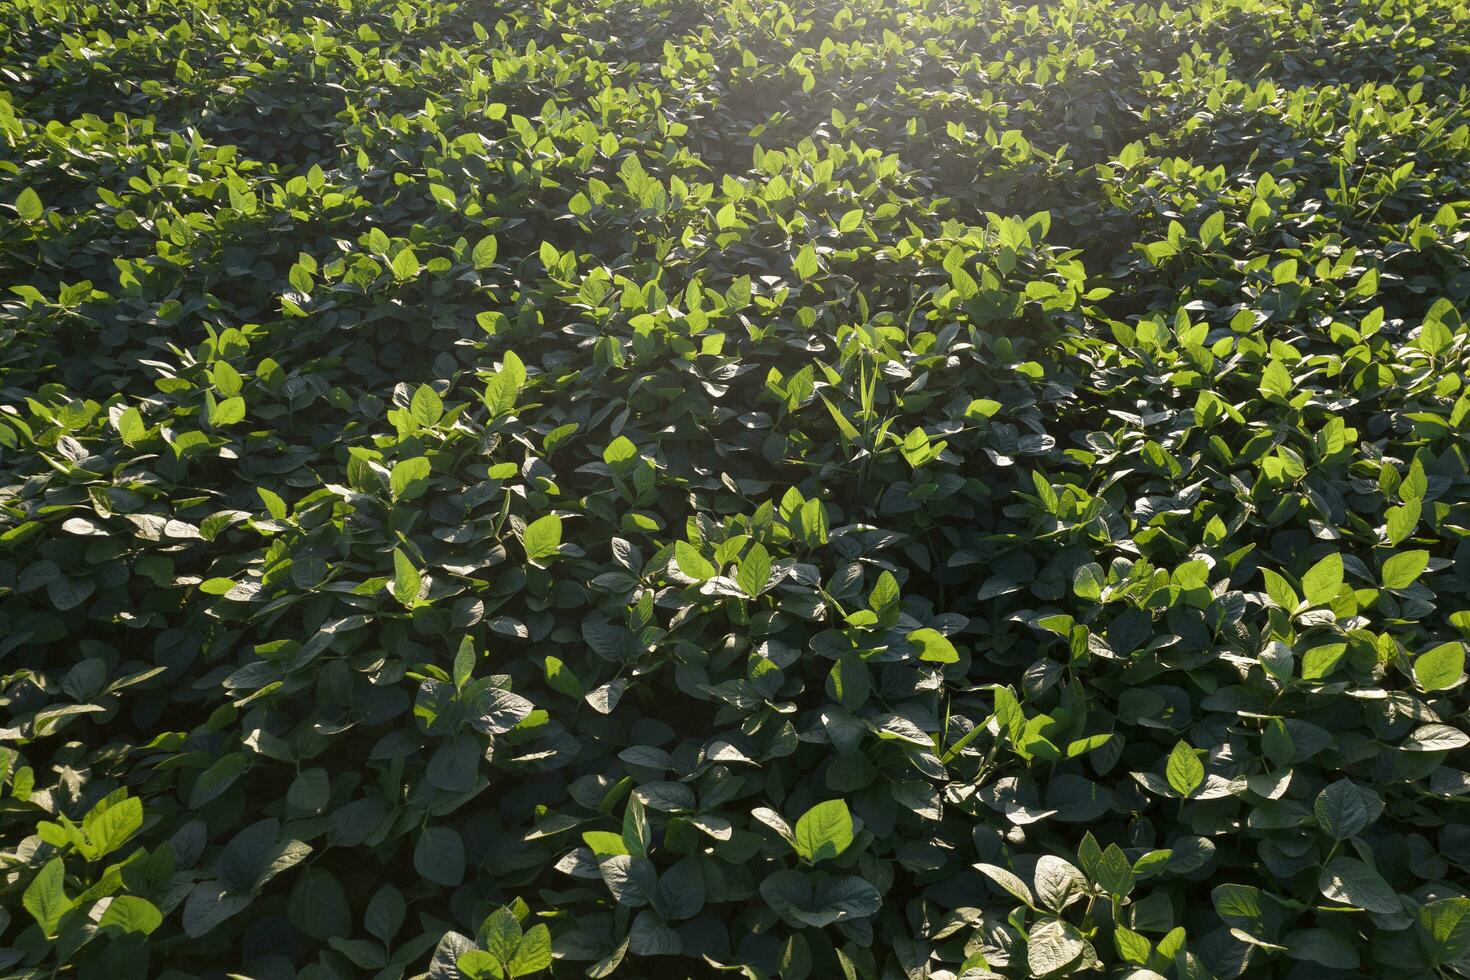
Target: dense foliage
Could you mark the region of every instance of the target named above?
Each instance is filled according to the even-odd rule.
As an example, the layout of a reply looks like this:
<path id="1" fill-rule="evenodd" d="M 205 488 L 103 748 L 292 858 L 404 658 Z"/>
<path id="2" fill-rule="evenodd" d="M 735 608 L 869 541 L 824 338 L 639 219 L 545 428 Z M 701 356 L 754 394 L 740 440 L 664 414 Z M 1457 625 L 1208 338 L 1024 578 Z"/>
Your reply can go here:
<path id="1" fill-rule="evenodd" d="M 1470 630 L 1470 9 L 1463 0 L 1157 2 L 937 0 L 0 0 L 0 801 L 0 974 L 12 977 L 702 977 L 733 969 L 755 979 L 1470 976 L 1470 714 L 1463 667 Z"/>

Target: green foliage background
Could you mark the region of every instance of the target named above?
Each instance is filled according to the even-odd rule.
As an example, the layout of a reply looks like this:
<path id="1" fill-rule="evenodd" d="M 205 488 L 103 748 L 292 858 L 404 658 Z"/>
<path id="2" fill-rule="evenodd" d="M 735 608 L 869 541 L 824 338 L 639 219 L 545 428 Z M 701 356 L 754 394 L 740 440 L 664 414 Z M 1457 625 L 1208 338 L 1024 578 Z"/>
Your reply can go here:
<path id="1" fill-rule="evenodd" d="M 1470 587 L 1466 369 L 1470 362 L 1470 7 L 1450 0 L 1322 3 L 927 0 L 511 0 L 0 0 L 0 577 L 0 972 L 9 977 L 704 977 L 729 969 L 753 978 L 1406 977 L 1470 975 L 1470 734 L 1464 673 Z"/>

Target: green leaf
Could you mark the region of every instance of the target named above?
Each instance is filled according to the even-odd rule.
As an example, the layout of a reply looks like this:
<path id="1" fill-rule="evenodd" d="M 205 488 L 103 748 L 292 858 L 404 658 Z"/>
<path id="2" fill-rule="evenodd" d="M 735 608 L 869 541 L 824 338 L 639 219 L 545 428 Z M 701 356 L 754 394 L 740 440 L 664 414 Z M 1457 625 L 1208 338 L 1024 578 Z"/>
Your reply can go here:
<path id="1" fill-rule="evenodd" d="M 1094 601 L 1100 600 L 1105 582 L 1104 574 L 1100 566 L 1095 563 L 1089 563 L 1078 567 L 1074 576 L 1073 585 L 1074 592 L 1077 597 L 1085 600 Z"/>
<path id="2" fill-rule="evenodd" d="M 527 381 L 527 374 L 523 363 L 514 351 L 506 351 L 503 357 L 502 369 L 495 373 L 487 384 L 483 398 L 484 403 L 491 410 L 492 416 L 497 418 L 510 413 L 516 406 L 520 393 Z"/>
<path id="3" fill-rule="evenodd" d="M 114 852 L 123 846 L 143 825 L 144 815 L 142 801 L 135 797 L 112 801 L 110 797 L 92 808 L 83 818 L 82 832 L 91 845 L 90 860 L 96 860 Z"/>
<path id="4" fill-rule="evenodd" d="M 623 855 L 600 859 L 599 867 L 602 877 L 617 904 L 631 908 L 638 908 L 648 905 L 656 889 L 657 873 L 654 865 L 646 857 Z"/>
<path id="5" fill-rule="evenodd" d="M 1427 566 L 1430 553 L 1424 549 L 1394 554 L 1385 561 L 1382 568 L 1382 587 L 1388 589 L 1405 589 L 1414 584 Z"/>
<path id="6" fill-rule="evenodd" d="M 1387 511 L 1385 531 L 1387 542 L 1394 547 L 1409 537 L 1417 527 L 1421 518 L 1422 506 L 1418 500 L 1411 500 L 1399 506 L 1392 507 Z"/>
<path id="7" fill-rule="evenodd" d="M 550 968 L 553 960 L 551 935 L 548 926 L 539 923 L 527 930 L 509 964 L 509 976 L 514 977 L 527 976 Z"/>
<path id="8" fill-rule="evenodd" d="M 1323 929 L 1300 929 L 1288 933 L 1282 942 L 1288 956 L 1292 958 L 1321 965 L 1336 970 L 1354 970 L 1360 965 L 1360 958 L 1353 942 L 1341 933 Z"/>
<path id="9" fill-rule="evenodd" d="M 684 541 L 680 541 L 675 544 L 674 559 L 679 571 L 688 578 L 696 582 L 703 582 L 715 576 L 717 570 L 714 565 L 700 554 L 694 546 Z"/>
<path id="10" fill-rule="evenodd" d="M 142 416 L 137 408 L 129 407 L 118 416 L 116 425 L 120 436 L 125 444 L 132 447 L 146 436 L 147 429 Z"/>
<path id="11" fill-rule="evenodd" d="M 233 752 L 220 758 L 196 778 L 190 791 L 189 806 L 193 809 L 199 809 L 216 799 L 232 786 L 244 773 L 249 764 L 249 759 L 243 752 Z"/>
<path id="12" fill-rule="evenodd" d="M 1270 569 L 1262 567 L 1261 571 L 1265 584 L 1268 597 L 1279 607 L 1288 612 L 1295 612 L 1300 605 L 1300 600 L 1297 596 L 1295 591 L 1285 578 Z"/>
<path id="13" fill-rule="evenodd" d="M 861 877 L 849 875 L 845 876 L 828 876 L 820 878 L 814 888 L 809 912 L 799 917 L 806 924 L 820 928 L 830 923 L 875 915 L 882 906 L 882 896 L 873 885 Z"/>
<path id="14" fill-rule="evenodd" d="M 509 963 L 514 957 L 522 937 L 522 928 L 516 916 L 507 908 L 502 906 L 485 918 L 477 932 L 477 944 L 503 964 Z"/>
<path id="15" fill-rule="evenodd" d="M 994 690 L 994 713 L 1000 726 L 1002 735 L 1011 743 L 1012 747 L 1018 749 L 1025 729 L 1026 721 L 1024 710 L 1015 696 L 1008 688 L 997 686 Z"/>
<path id="16" fill-rule="evenodd" d="M 560 446 L 565 443 L 581 428 L 577 422 L 569 422 L 556 427 L 547 433 L 543 441 L 543 449 L 548 454 L 552 453 Z"/>
<path id="17" fill-rule="evenodd" d="M 1068 969 L 1073 964 L 1081 960 L 1088 951 L 1089 945 L 1074 925 L 1059 919 L 1046 919 L 1032 927 L 1027 940 L 1026 954 L 1028 966 L 1033 977 L 1042 977 Z"/>
<path id="18" fill-rule="evenodd" d="M 491 953 L 476 949 L 471 949 L 458 956 L 455 965 L 456 971 L 470 980 L 505 980 L 505 965 Z"/>
<path id="19" fill-rule="evenodd" d="M 345 939 L 339 936 L 333 936 L 328 939 L 329 947 L 341 954 L 353 964 L 366 970 L 379 970 L 387 964 L 388 960 L 387 952 L 382 944 L 363 939 Z"/>
<path id="20" fill-rule="evenodd" d="M 1282 401 L 1289 400 L 1294 383 L 1288 370 L 1280 361 L 1272 359 L 1263 370 L 1259 388 L 1261 394 L 1269 399 L 1276 399 Z"/>
<path id="21" fill-rule="evenodd" d="M 807 243 L 800 250 L 793 264 L 793 270 L 801 280 L 806 281 L 815 277 L 819 270 L 818 260 L 813 244 Z"/>
<path id="22" fill-rule="evenodd" d="M 1337 840 L 1344 840 L 1355 836 L 1368 826 L 1374 818 L 1369 805 L 1369 798 L 1363 790 L 1350 780 L 1341 779 L 1329 785 L 1318 795 L 1314 804 L 1314 812 L 1319 827 Z"/>
<path id="23" fill-rule="evenodd" d="M 603 453 L 603 461 L 616 472 L 619 472 L 638 458 L 638 451 L 635 444 L 624 436 L 620 435 L 607 445 Z"/>
<path id="24" fill-rule="evenodd" d="M 1278 767 L 1283 767 L 1295 761 L 1296 746 L 1289 730 L 1281 718 L 1272 718 L 1266 723 L 1262 738 L 1262 747 L 1266 757 Z"/>
<path id="25" fill-rule="evenodd" d="M 867 917 L 882 908 L 882 895 L 868 882 L 855 876 L 816 876 L 787 868 L 762 878 L 760 884 L 760 895 L 772 909 L 788 923 L 797 928 L 810 927 L 822 928 L 838 921 Z"/>
<path id="26" fill-rule="evenodd" d="M 1278 929 L 1279 917 L 1274 899 L 1255 886 L 1231 883 L 1217 886 L 1211 891 L 1212 902 L 1217 913 L 1232 929 L 1239 930 L 1259 942 L 1274 941 Z"/>
<path id="27" fill-rule="evenodd" d="M 827 686 L 828 694 L 848 712 L 856 712 L 867 700 L 871 692 L 871 678 L 869 668 L 854 651 L 843 651 L 830 671 Z"/>
<path id="28" fill-rule="evenodd" d="M 1034 891 L 1042 906 L 1058 914 L 1068 905 L 1082 897 L 1087 890 L 1087 883 L 1081 872 L 1069 862 L 1057 856 L 1048 854 L 1040 857 L 1037 863 L 1034 878 Z"/>
<path id="29" fill-rule="evenodd" d="M 73 901 L 65 895 L 64 886 L 65 870 L 63 860 L 58 857 L 45 864 L 26 888 L 22 896 L 22 903 L 35 919 L 44 934 L 49 937 L 55 935 L 57 926 L 63 915 L 73 907 Z"/>
<path id="30" fill-rule="evenodd" d="M 38 220 L 43 216 L 44 210 L 40 197 L 32 188 L 24 188 L 17 197 L 14 206 L 20 219 L 27 222 L 33 222 Z"/>
<path id="31" fill-rule="evenodd" d="M 755 542 L 749 549 L 740 563 L 735 581 L 749 598 L 756 598 L 763 592 L 769 580 L 771 565 L 771 559 L 768 551 L 761 543 Z"/>
<path id="32" fill-rule="evenodd" d="M 1111 895 L 1124 898 L 1132 891 L 1135 881 L 1135 874 L 1124 852 L 1115 844 L 1110 844 L 1099 860 L 1094 878 L 1098 886 Z"/>
<path id="33" fill-rule="evenodd" d="M 543 562 L 557 554 L 562 540 L 562 520 L 557 514 L 547 514 L 527 525 L 522 539 L 529 560 L 535 562 Z"/>
<path id="34" fill-rule="evenodd" d="M 1419 909 L 1416 919 L 1416 927 L 1421 945 L 1433 963 L 1440 965 L 1463 959 L 1470 954 L 1470 898 L 1454 896 L 1428 902 Z"/>
<path id="35" fill-rule="evenodd" d="M 869 608 L 879 616 L 880 620 L 885 620 L 890 612 L 896 619 L 900 597 L 899 587 L 895 578 L 891 573 L 885 570 L 879 576 L 868 598 Z"/>
<path id="36" fill-rule="evenodd" d="M 406 904 L 401 892 L 392 885 L 384 885 L 372 896 L 364 916 L 364 925 L 369 933 L 386 945 L 391 943 L 394 937 L 402 926 L 406 916 Z"/>
<path id="37" fill-rule="evenodd" d="M 1344 580 L 1344 571 L 1341 553 L 1333 553 L 1319 560 L 1302 578 L 1303 591 L 1307 602 L 1314 606 L 1325 606 L 1330 604 L 1342 587 Z"/>
<path id="38" fill-rule="evenodd" d="M 454 658 L 452 675 L 456 689 L 463 691 L 473 676 L 477 657 L 473 637 L 467 634 L 461 639 Z"/>
<path id="39" fill-rule="evenodd" d="M 821 501 L 816 499 L 805 500 L 797 516 L 799 536 L 803 543 L 809 547 L 814 548 L 827 543 L 828 539 L 828 521 L 825 509 Z"/>
<path id="40" fill-rule="evenodd" d="M 472 250 L 472 261 L 476 269 L 483 270 L 491 267 L 495 262 L 498 251 L 498 243 L 494 235 L 487 235 L 479 240 Z"/>
<path id="41" fill-rule="evenodd" d="M 907 640 L 918 650 L 918 656 L 921 661 L 945 664 L 958 662 L 960 658 L 954 646 L 943 634 L 934 629 L 926 627 L 908 633 Z"/>
<path id="42" fill-rule="evenodd" d="M 436 747 L 425 770 L 425 778 L 430 785 L 449 793 L 463 793 L 474 789 L 480 780 L 479 765 L 484 749 L 475 737 L 465 732 L 451 738 Z"/>
<path id="43" fill-rule="evenodd" d="M 288 900 L 287 909 L 289 921 L 304 934 L 320 941 L 336 936 L 345 938 L 352 930 L 351 910 L 343 886 L 332 873 L 319 867 L 309 867 L 298 874 Z"/>
<path id="44" fill-rule="evenodd" d="M 422 877 L 432 883 L 448 887 L 457 887 L 463 879 L 465 870 L 465 859 L 462 838 L 453 828 L 439 826 L 429 826 L 422 831 L 415 846 L 413 857 L 415 869 Z"/>
<path id="45" fill-rule="evenodd" d="M 1005 891 L 1021 902 L 1028 906 L 1034 907 L 1035 901 L 1030 889 L 1022 879 L 1009 870 L 995 865 L 981 863 L 973 866 L 978 870 Z"/>
<path id="46" fill-rule="evenodd" d="M 410 414 L 421 425 L 425 427 L 432 427 L 439 421 L 443 414 L 443 405 L 440 396 L 428 385 L 424 384 L 419 386 L 412 397 L 410 407 Z"/>
<path id="47" fill-rule="evenodd" d="M 393 552 L 394 566 L 394 575 L 392 589 L 393 595 L 398 602 L 406 607 L 411 608 L 416 605 L 422 584 L 421 574 L 408 557 L 401 549 L 395 548 Z"/>
<path id="48" fill-rule="evenodd" d="M 834 799 L 817 804 L 805 812 L 796 822 L 794 846 L 798 855 L 809 864 L 840 856 L 854 841 L 853 820 L 846 804 L 842 799 Z"/>
<path id="49" fill-rule="evenodd" d="M 1320 645 L 1306 651 L 1302 658 L 1301 675 L 1304 680 L 1320 680 L 1330 675 L 1346 654 L 1347 645 L 1343 643 L 1330 643 Z"/>
<path id="50" fill-rule="evenodd" d="M 592 852 L 599 858 L 631 854 L 624 839 L 623 835 L 606 831 L 587 831 L 582 834 L 583 841 Z"/>
<path id="51" fill-rule="evenodd" d="M 1417 454 L 1412 462 L 1408 473 L 1404 478 L 1399 488 L 1399 498 L 1405 502 L 1415 502 L 1422 503 L 1428 489 L 1428 478 L 1422 461 Z"/>
<path id="52" fill-rule="evenodd" d="M 242 389 L 243 381 L 238 371 L 227 361 L 222 360 L 215 363 L 210 372 L 211 380 L 219 392 L 226 397 L 231 397 L 239 394 Z"/>
<path id="53" fill-rule="evenodd" d="M 208 420 L 211 428 L 223 428 L 237 423 L 245 419 L 246 413 L 246 403 L 242 397 L 237 396 L 213 403 L 208 413 Z"/>
<path id="54" fill-rule="evenodd" d="M 287 519 L 288 511 L 284 499 L 270 489 L 263 487 L 256 487 L 256 493 L 266 507 L 271 518 L 278 521 Z"/>
<path id="55" fill-rule="evenodd" d="M 851 422 L 843 412 L 823 393 L 818 392 L 819 396 L 824 404 L 837 427 L 842 438 L 850 442 L 861 439 L 861 433 Z"/>
<path id="56" fill-rule="evenodd" d="M 390 473 L 390 490 L 394 499 L 404 501 L 411 500 L 423 494 L 427 487 L 431 468 L 429 460 L 421 456 L 402 460 L 394 464 Z"/>
<path id="57" fill-rule="evenodd" d="M 1413 665 L 1414 677 L 1419 686 L 1426 691 L 1448 690 L 1458 685 L 1463 677 L 1465 668 L 1465 645 L 1458 641 L 1450 641 L 1435 647 L 1417 657 Z"/>
<path id="58" fill-rule="evenodd" d="M 670 921 L 689 919 L 695 916 L 703 909 L 706 899 L 706 892 L 704 876 L 699 859 L 687 855 L 660 874 L 653 902 L 655 911 L 663 918 Z"/>
<path id="59" fill-rule="evenodd" d="M 1202 221 L 1199 238 L 1202 244 L 1207 248 L 1223 238 L 1225 226 L 1225 214 L 1220 211 L 1215 211 Z"/>
<path id="60" fill-rule="evenodd" d="M 572 698 L 580 700 L 587 693 L 578 676 L 557 657 L 548 655 L 544 663 L 544 672 L 548 686 L 553 690 Z"/>
<path id="61" fill-rule="evenodd" d="M 973 419 L 988 419 L 994 416 L 1002 407 L 1001 403 L 992 399 L 980 398 L 971 400 L 964 413 L 966 418 Z"/>
<path id="62" fill-rule="evenodd" d="M 406 246 L 391 259 L 391 269 L 394 275 L 398 280 L 402 281 L 416 278 L 420 273 L 422 268 L 419 261 L 412 248 Z"/>
<path id="63" fill-rule="evenodd" d="M 330 777 L 326 770 L 318 767 L 299 771 L 287 791 L 286 800 L 287 804 L 294 809 L 309 814 L 321 813 L 328 804 L 330 796 Z"/>
<path id="64" fill-rule="evenodd" d="M 1410 733 L 1408 740 L 1401 745 L 1400 750 L 1426 752 L 1451 751 L 1470 745 L 1470 736 L 1457 728 L 1443 724 L 1432 723 L 1421 726 Z"/>
<path id="65" fill-rule="evenodd" d="M 1358 859 L 1340 856 L 1335 858 L 1324 867 L 1319 876 L 1319 889 L 1323 895 L 1335 902 L 1377 913 L 1394 914 L 1402 911 L 1402 902 L 1392 888 L 1376 870 Z"/>
<path id="66" fill-rule="evenodd" d="M 1120 957 L 1126 962 L 1136 965 L 1144 965 L 1148 963 L 1149 956 L 1153 951 L 1153 946 L 1146 937 L 1120 924 L 1114 929 L 1114 941 Z"/>
<path id="67" fill-rule="evenodd" d="M 97 924 L 103 932 L 118 935 L 133 934 L 147 936 L 156 930 L 163 922 L 162 912 L 151 902 L 138 896 L 120 895 L 112 898 Z"/>
<path id="68" fill-rule="evenodd" d="M 1205 780 L 1205 771 L 1195 749 L 1181 739 L 1171 751 L 1166 764 L 1166 775 L 1170 786 L 1183 797 L 1189 797 Z"/>

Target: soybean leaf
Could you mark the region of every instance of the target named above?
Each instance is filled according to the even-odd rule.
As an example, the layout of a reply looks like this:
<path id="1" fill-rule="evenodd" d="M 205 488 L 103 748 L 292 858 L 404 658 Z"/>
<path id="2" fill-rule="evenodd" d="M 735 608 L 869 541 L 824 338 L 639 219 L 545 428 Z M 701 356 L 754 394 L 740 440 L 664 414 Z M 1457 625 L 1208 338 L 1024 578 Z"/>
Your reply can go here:
<path id="1" fill-rule="evenodd" d="M 817 804 L 809 809 L 795 823 L 794 846 L 799 856 L 808 863 L 814 863 L 840 856 L 853 843 L 854 831 L 852 818 L 845 802 L 836 798 Z"/>

